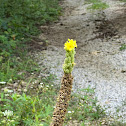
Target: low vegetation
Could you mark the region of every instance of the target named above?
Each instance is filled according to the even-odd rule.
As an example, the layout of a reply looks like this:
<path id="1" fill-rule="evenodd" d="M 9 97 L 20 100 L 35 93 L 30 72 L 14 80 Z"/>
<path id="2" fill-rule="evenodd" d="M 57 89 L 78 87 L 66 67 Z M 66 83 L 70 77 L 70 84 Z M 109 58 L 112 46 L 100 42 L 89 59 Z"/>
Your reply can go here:
<path id="1" fill-rule="evenodd" d="M 103 10 L 109 7 L 109 5 L 104 2 L 103 2 L 100 0 L 86 0 L 85 3 L 88 4 L 92 4 L 86 9 L 97 10 Z"/>
<path id="2" fill-rule="evenodd" d="M 126 0 L 121 0 L 119 1 L 126 2 Z"/>
<path id="3" fill-rule="evenodd" d="M 53 79 L 56 77 L 52 75 L 49 76 L 43 79 L 37 84 L 38 89 L 37 87 L 34 91 L 31 85 L 28 89 L 27 87 L 27 92 L 20 92 L 22 93 L 17 92 L 15 93 L 13 89 L 6 88 L 8 87 L 3 88 L 3 91 L 0 96 L 0 125 L 12 126 L 16 125 L 23 126 L 48 126 L 50 123 L 56 99 L 56 96 L 59 89 L 60 88 L 53 84 Z M 105 116 L 104 110 L 101 109 L 99 105 L 95 104 L 97 103 L 97 98 L 93 97 L 94 93 L 94 90 L 89 87 L 89 88 L 81 90 L 82 93 L 83 91 L 83 95 L 73 94 L 71 97 L 70 105 L 68 111 L 66 118 L 66 123 L 70 121 L 71 120 L 77 120 L 79 124 L 83 124 L 87 121 L 91 122 L 92 121 L 97 120 Z M 31 89 L 32 91 L 29 90 Z"/>
<path id="4" fill-rule="evenodd" d="M 126 49 L 126 44 L 122 44 L 120 48 L 120 52 L 121 51 Z"/>
<path id="5" fill-rule="evenodd" d="M 18 73 L 21 71 L 25 71 L 22 73 L 25 74 L 28 72 L 26 71 L 31 72 L 37 69 L 33 67 L 30 66 L 33 64 L 35 65 L 35 63 L 29 59 L 26 58 L 27 53 L 26 42 L 31 40 L 29 39 L 32 39 L 28 36 L 40 34 L 39 33 L 39 31 L 38 27 L 43 24 L 51 22 L 57 19 L 61 9 L 60 8 L 58 4 L 58 0 L 35 0 L 37 1 L 31 0 L 24 0 L 26 1 L 18 0 L 1 0 L 0 3 L 0 81 L 4 81 L 15 80 L 23 77 L 25 75 L 20 75 L 19 77 Z"/>
<path id="6" fill-rule="evenodd" d="M 16 91 L 15 93 L 15 89 L 9 89 L 6 84 L 6 87 L 2 88 L 3 92 L 1 92 L 0 99 L 0 126 L 4 126 L 2 125 L 9 126 L 49 126 L 52 117 L 56 102 L 57 94 L 59 90 L 59 86 L 55 85 L 53 81 L 57 78 L 53 75 L 46 76 L 48 77 L 43 78 L 38 82 L 33 85 L 37 87 L 35 89 L 32 84 L 31 86 L 32 80 L 29 85 L 27 82 L 28 87 L 26 87 L 22 92 Z M 94 95 L 94 90 L 89 87 L 85 89 L 78 90 L 79 94 L 78 93 L 74 93 L 72 94 L 71 99 L 67 113 L 64 126 L 68 124 L 71 122 L 76 121 L 80 126 L 84 126 L 88 125 L 92 126 L 96 125 L 101 126 L 104 124 L 112 126 L 123 126 L 124 124 L 120 122 L 115 122 L 111 125 L 109 124 L 104 111 L 97 102 L 97 98 Z M 35 81 L 33 82 L 37 81 L 39 80 L 33 80 Z"/>
<path id="7" fill-rule="evenodd" d="M 43 77 L 39 79 L 35 76 L 28 78 L 33 73 L 39 73 L 40 69 L 37 63 L 29 56 L 28 58 L 27 42 L 30 42 L 31 38 L 28 36 L 34 36 L 40 34 L 39 26 L 45 24 L 49 23 L 56 20 L 60 14 L 61 9 L 58 4 L 59 0 L 24 0 L 26 1 L 20 0 L 0 0 L 0 126 L 49 126 L 53 112 L 57 94 L 59 90 L 58 86 L 54 85 L 53 80 L 56 79 L 54 75 L 50 75 Z M 68 110 L 68 112 L 66 116 L 65 123 L 68 124 L 68 122 L 76 120 L 79 125 L 84 126 L 88 123 L 90 124 L 95 121 L 98 126 L 102 125 L 102 118 L 106 117 L 104 110 L 97 103 L 97 98 L 94 97 L 94 89 L 88 88 L 80 90 L 81 95 L 74 93 L 72 94 L 70 104 Z M 109 6 L 99 0 L 91 0 L 88 2 L 93 3 L 90 7 L 93 9 L 104 9 Z M 117 122 L 111 125 L 114 126 L 121 126 L 124 124 Z M 25 88 L 21 86 L 22 80 L 26 81 Z M 122 45 L 121 50 L 126 49 L 125 45 Z M 17 83 L 17 87 L 15 87 L 14 83 Z M 32 83 L 36 81 L 36 83 Z"/>
<path id="8" fill-rule="evenodd" d="M 97 124 L 103 123 L 98 121 L 98 120 L 105 117 L 105 113 L 103 109 L 97 104 L 97 99 L 94 95 L 94 89 L 92 89 L 89 87 L 85 89 L 78 90 L 80 93 L 79 94 L 75 93 L 72 95 L 72 97 L 69 107 L 67 116 L 66 120 L 68 121 L 72 120 L 76 120 L 81 123 L 78 123 L 83 126 L 88 122 L 90 124 L 92 124 L 90 123 L 97 120 Z"/>
<path id="9" fill-rule="evenodd" d="M 57 89 L 55 85 L 55 89 L 52 81 L 53 76 L 51 75 L 47 77 L 42 79 L 41 82 L 37 83 L 37 87 L 35 88 L 34 88 L 31 86 L 28 87 L 23 91 L 19 93 L 18 91 L 16 92 L 15 93 L 13 89 L 6 88 L 8 87 L 3 88 L 3 92 L 1 93 L 0 100 L 0 125 L 13 126 L 17 126 L 15 125 L 22 126 L 48 126 L 50 122 L 52 115 L 53 108 L 55 99 L 54 99 L 57 92 Z"/>

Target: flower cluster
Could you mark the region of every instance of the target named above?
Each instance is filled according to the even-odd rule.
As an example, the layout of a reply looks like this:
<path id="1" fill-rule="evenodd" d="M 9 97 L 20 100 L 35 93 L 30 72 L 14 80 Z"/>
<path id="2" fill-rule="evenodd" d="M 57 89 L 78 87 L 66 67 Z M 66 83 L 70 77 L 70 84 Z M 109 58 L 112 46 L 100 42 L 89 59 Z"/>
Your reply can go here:
<path id="1" fill-rule="evenodd" d="M 68 39 L 68 41 L 63 45 L 65 46 L 64 49 L 70 51 L 71 51 L 76 47 L 77 49 L 76 39 L 75 41 L 72 39 Z"/>
<path id="2" fill-rule="evenodd" d="M 7 116 L 8 117 L 13 115 L 13 111 L 7 110 L 6 109 L 4 113 L 3 111 L 4 116 Z"/>
<path id="3" fill-rule="evenodd" d="M 76 46 L 77 48 L 76 40 L 71 39 L 67 39 L 69 40 L 64 44 L 65 47 L 64 48 L 66 51 L 66 56 L 63 66 L 64 73 L 68 74 L 71 73 L 75 64 L 74 62 L 75 48 Z"/>

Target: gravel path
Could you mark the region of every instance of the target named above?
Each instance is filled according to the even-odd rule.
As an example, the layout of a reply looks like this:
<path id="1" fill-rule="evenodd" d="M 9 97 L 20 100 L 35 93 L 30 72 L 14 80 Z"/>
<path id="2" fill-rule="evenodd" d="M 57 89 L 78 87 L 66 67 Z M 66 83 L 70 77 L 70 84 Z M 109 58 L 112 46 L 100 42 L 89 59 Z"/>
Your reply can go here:
<path id="1" fill-rule="evenodd" d="M 118 118 L 126 123 L 126 50 L 122 51 L 119 50 L 120 46 L 126 42 L 126 35 L 123 33 L 126 33 L 126 15 L 123 13 L 126 12 L 126 7 L 124 3 L 116 0 L 103 0 L 109 4 L 109 8 L 103 11 L 98 11 L 92 13 L 85 8 L 90 5 L 84 4 L 84 0 L 65 0 L 62 4 L 64 10 L 64 14 L 57 23 L 49 26 L 45 27 L 44 32 L 40 37 L 48 40 L 49 44 L 48 49 L 34 54 L 38 61 L 40 65 L 43 64 L 49 69 L 51 73 L 56 74 L 59 80 L 55 80 L 57 84 L 60 84 L 60 80 L 63 75 L 62 66 L 64 59 L 65 52 L 63 48 L 65 41 L 69 38 L 77 40 L 78 47 L 76 51 L 76 65 L 73 71 L 74 81 L 73 90 L 75 93 L 78 89 L 82 89 L 90 86 L 95 89 L 95 95 L 98 99 L 98 103 L 104 108 L 106 108 L 106 112 L 108 116 Z M 120 111 L 117 114 L 117 109 Z"/>

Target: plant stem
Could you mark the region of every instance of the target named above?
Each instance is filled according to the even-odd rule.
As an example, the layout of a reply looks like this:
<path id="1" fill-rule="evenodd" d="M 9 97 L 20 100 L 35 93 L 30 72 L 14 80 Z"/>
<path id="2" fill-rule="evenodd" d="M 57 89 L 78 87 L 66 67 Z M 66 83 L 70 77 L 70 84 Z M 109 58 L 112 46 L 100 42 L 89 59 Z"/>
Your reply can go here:
<path id="1" fill-rule="evenodd" d="M 56 107 L 53 114 L 52 121 L 50 125 L 51 126 L 63 126 L 64 121 L 66 112 L 67 112 L 68 104 L 70 99 L 71 93 L 72 88 L 73 78 L 71 74 L 64 74 L 64 75 L 61 81 L 61 87 L 59 93 L 59 95 L 57 99 Z"/>

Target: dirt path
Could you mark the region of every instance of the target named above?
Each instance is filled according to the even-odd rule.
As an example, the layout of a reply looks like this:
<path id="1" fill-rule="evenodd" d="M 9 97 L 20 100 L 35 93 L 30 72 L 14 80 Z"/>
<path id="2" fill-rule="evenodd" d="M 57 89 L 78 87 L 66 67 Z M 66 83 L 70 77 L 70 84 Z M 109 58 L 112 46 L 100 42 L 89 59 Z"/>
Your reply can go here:
<path id="1" fill-rule="evenodd" d="M 104 0 L 109 4 L 109 8 L 103 11 L 98 11 L 92 13 L 85 8 L 90 5 L 84 4 L 84 0 L 64 0 L 62 4 L 64 11 L 64 15 L 60 17 L 60 20 L 56 23 L 52 25 L 44 27 L 42 25 L 43 32 L 40 37 L 48 40 L 49 44 L 48 49 L 41 52 L 37 52 L 35 55 L 39 60 L 39 65 L 43 64 L 50 69 L 50 72 L 56 74 L 59 79 L 55 82 L 59 84 L 60 79 L 63 73 L 62 66 L 64 59 L 65 52 L 63 48 L 65 41 L 69 38 L 77 40 L 78 47 L 76 53 L 76 62 L 77 64 L 73 72 L 74 79 L 74 83 L 73 90 L 76 91 L 81 88 L 85 88 L 89 86 L 89 85 L 93 88 L 95 88 L 95 94 L 98 98 L 99 104 L 104 108 L 106 108 L 107 115 L 116 117 L 120 120 L 126 121 L 126 105 L 123 103 L 126 102 L 126 51 L 120 51 L 119 49 L 122 44 L 126 43 L 126 14 L 125 16 L 126 10 L 126 5 L 123 3 L 116 0 Z M 118 113 L 115 111 L 120 108 Z"/>

